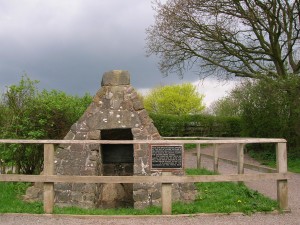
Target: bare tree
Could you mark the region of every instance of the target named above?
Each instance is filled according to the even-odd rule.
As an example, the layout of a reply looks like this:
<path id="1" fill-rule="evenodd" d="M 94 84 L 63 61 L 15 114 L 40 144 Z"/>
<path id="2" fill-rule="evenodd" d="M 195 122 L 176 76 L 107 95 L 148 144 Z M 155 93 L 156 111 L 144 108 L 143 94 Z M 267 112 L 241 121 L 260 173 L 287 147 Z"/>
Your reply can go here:
<path id="1" fill-rule="evenodd" d="M 156 12 L 155 23 L 147 29 L 147 51 L 148 55 L 154 54 L 160 56 L 160 69 L 165 76 L 170 72 L 174 72 L 182 76 L 185 71 L 194 68 L 203 76 L 216 75 L 227 78 L 232 76 L 256 78 L 284 78 L 290 74 L 299 75 L 300 71 L 300 5 L 299 0 L 169 0 L 164 4 L 158 1 L 153 4 Z"/>

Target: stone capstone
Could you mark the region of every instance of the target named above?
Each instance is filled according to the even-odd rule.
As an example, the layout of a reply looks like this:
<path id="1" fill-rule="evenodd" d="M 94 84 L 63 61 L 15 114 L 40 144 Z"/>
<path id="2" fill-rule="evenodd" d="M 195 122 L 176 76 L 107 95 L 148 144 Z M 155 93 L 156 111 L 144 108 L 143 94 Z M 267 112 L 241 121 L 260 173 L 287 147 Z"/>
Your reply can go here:
<path id="1" fill-rule="evenodd" d="M 126 85 L 130 85 L 130 76 L 128 71 L 118 70 L 113 70 L 108 72 L 107 72 L 103 74 L 101 85 L 104 86 L 113 86 Z"/>

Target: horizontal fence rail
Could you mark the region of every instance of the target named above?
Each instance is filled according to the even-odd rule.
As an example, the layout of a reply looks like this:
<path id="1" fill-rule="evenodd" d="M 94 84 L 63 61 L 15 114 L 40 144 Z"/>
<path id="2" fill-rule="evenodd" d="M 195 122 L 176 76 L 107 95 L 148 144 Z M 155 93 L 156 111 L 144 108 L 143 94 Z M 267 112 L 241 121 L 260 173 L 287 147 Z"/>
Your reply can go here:
<path id="1" fill-rule="evenodd" d="M 17 182 L 43 182 L 66 183 L 183 183 L 206 182 L 214 182 L 237 181 L 247 181 L 270 180 L 279 180 L 288 178 L 288 174 L 274 173 L 270 174 L 260 173 L 255 174 L 242 174 L 220 175 L 203 175 L 199 176 L 195 175 L 185 176 L 124 176 L 80 176 L 58 175 L 18 175 L 4 174 L 0 175 L 0 181 L 4 181 L 6 182 L 10 181 Z"/>
<path id="2" fill-rule="evenodd" d="M 4 174 L 0 174 L 0 182 L 39 182 L 44 183 L 44 212 L 50 215 L 53 211 L 54 203 L 54 183 L 162 183 L 162 210 L 163 214 L 171 214 L 171 183 L 178 183 L 213 182 L 239 182 L 246 181 L 275 180 L 277 183 L 277 199 L 280 209 L 285 211 L 288 210 L 288 187 L 286 139 L 250 138 L 214 138 L 192 137 L 173 137 L 162 140 L 26 140 L 0 139 L 0 144 L 44 144 L 44 175 L 38 175 Z M 238 170 L 238 174 L 185 176 L 173 176 L 166 172 L 161 176 L 78 176 L 54 175 L 54 157 L 55 145 L 60 144 L 147 144 L 151 145 L 164 144 L 196 144 L 197 169 L 201 167 L 201 156 L 210 157 L 213 161 L 213 168 L 217 173 L 219 160 L 224 161 L 237 165 Z M 244 163 L 244 145 L 252 143 L 272 143 L 276 144 L 276 148 L 277 166 L 276 171 L 258 170 L 265 172 L 273 172 L 271 173 L 266 173 L 244 174 L 244 168 L 252 168 Z M 228 160 L 219 158 L 218 153 L 218 144 L 237 144 L 237 161 Z M 213 155 L 209 156 L 201 153 L 201 144 L 213 144 Z"/>
<path id="3" fill-rule="evenodd" d="M 197 140 L 24 140 L 4 139 L 0 139 L 0 143 L 15 144 L 183 144 L 187 143 L 194 144 L 235 144 L 242 143 L 246 144 L 253 143 L 286 143 L 286 139 L 279 139 L 257 138 L 247 138 L 233 139 L 225 138 L 223 139 L 219 139 Z M 195 139 L 197 137 L 191 137 L 191 139 Z M 181 137 L 177 137 L 177 139 L 179 138 Z"/>

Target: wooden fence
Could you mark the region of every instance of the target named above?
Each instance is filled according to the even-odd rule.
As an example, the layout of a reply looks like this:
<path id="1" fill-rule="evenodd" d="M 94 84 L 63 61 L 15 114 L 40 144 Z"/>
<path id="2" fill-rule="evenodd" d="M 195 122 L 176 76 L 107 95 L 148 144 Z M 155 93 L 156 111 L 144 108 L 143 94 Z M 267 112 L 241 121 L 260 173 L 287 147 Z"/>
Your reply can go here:
<path id="1" fill-rule="evenodd" d="M 171 202 L 172 204 L 171 183 L 217 182 L 236 181 L 234 182 L 244 181 L 273 180 L 277 180 L 277 199 L 280 209 L 284 211 L 289 210 L 288 206 L 287 159 L 286 139 L 273 139 L 251 138 L 220 139 L 212 138 L 213 139 L 189 140 L 21 140 L 1 139 L 0 143 L 13 144 L 11 143 L 24 144 L 44 144 L 44 175 L 38 175 L 2 174 L 0 174 L 0 181 L 9 182 L 40 182 L 44 183 L 44 213 L 49 214 L 53 213 L 54 201 L 54 183 L 162 183 L 162 214 L 171 214 L 172 209 Z M 221 175 L 176 176 L 172 176 L 166 172 L 161 176 L 76 176 L 54 175 L 54 159 L 55 145 L 60 144 L 146 144 L 150 145 L 157 144 L 186 144 L 184 143 L 197 144 L 197 168 L 201 167 L 201 144 L 213 144 L 213 163 L 214 171 L 218 171 L 219 160 L 218 153 L 218 144 L 237 144 L 237 162 L 232 162 L 236 164 L 238 169 L 237 174 Z M 272 173 L 261 172 L 254 174 L 244 174 L 244 145 L 251 143 L 276 143 L 277 170 Z"/>

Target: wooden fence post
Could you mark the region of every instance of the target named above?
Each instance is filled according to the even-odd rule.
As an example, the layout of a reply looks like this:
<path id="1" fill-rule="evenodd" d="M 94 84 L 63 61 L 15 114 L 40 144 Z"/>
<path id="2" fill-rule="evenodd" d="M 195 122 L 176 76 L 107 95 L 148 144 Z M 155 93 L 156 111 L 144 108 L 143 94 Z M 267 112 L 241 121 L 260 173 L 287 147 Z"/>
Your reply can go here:
<path id="1" fill-rule="evenodd" d="M 280 209 L 288 211 L 289 210 L 288 205 L 288 186 L 287 179 L 283 179 L 285 180 L 277 180 L 277 200 L 279 204 Z M 287 154 L 286 143 L 277 143 L 276 150 L 277 168 L 277 172 L 280 173 L 287 173 Z"/>
<path id="2" fill-rule="evenodd" d="M 218 169 L 219 165 L 218 166 L 219 162 L 218 151 L 218 146 L 219 145 L 215 144 L 213 146 L 213 153 L 214 161 L 213 168 L 215 173 L 218 173 Z"/>
<path id="3" fill-rule="evenodd" d="M 197 151 L 197 169 L 201 169 L 201 147 L 199 143 L 197 145 L 197 149 L 196 147 Z"/>
<path id="4" fill-rule="evenodd" d="M 162 214 L 165 215 L 171 215 L 172 213 L 172 184 L 170 183 L 162 183 L 161 199 L 162 203 Z M 168 176 L 173 174 L 170 172 L 162 172 L 162 176 Z"/>
<path id="5" fill-rule="evenodd" d="M 244 174 L 244 144 L 239 143 L 238 145 L 237 143 L 237 157 L 238 167 L 237 165 L 238 170 L 238 174 Z"/>
<path id="6" fill-rule="evenodd" d="M 54 144 L 44 144 L 44 175 L 53 175 L 54 173 Z M 53 213 L 54 201 L 54 183 L 52 182 L 47 182 L 45 183 L 44 184 L 44 212 L 47 214 L 51 214 Z"/>

